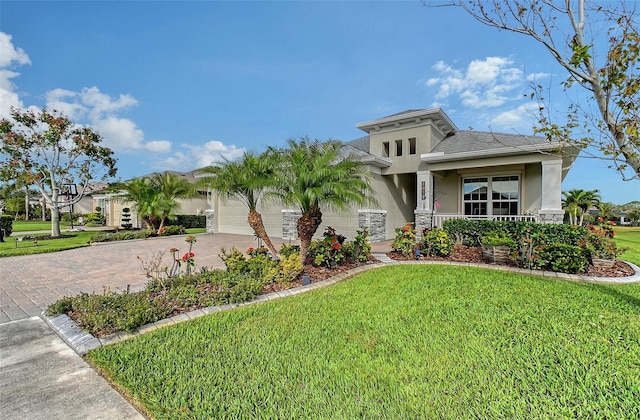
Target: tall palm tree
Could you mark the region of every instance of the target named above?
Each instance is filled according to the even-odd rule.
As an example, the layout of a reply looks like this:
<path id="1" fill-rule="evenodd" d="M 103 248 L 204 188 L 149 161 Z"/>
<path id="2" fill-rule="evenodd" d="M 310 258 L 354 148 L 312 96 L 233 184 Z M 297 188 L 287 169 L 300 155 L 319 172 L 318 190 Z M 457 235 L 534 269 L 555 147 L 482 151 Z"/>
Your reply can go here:
<path id="1" fill-rule="evenodd" d="M 257 210 L 258 205 L 266 198 L 265 193 L 268 188 L 274 185 L 275 180 L 274 176 L 279 154 L 274 149 L 270 149 L 259 155 L 249 152 L 245 152 L 240 160 L 232 161 L 226 160 L 216 166 L 205 168 L 201 172 L 210 175 L 202 179 L 201 184 L 217 192 L 225 199 L 236 199 L 244 204 L 249 210 L 247 220 L 249 225 L 253 230 L 256 236 L 261 239 L 276 258 L 279 254 L 268 235 L 261 215 Z"/>
<path id="2" fill-rule="evenodd" d="M 288 148 L 281 151 L 283 160 L 277 178 L 275 194 L 283 204 L 298 208 L 302 214 L 297 223 L 297 232 L 300 239 L 300 250 L 302 261 L 304 262 L 312 239 L 322 221 L 322 208 L 345 210 L 351 205 L 374 201 L 366 172 L 361 164 L 352 156 L 341 155 L 341 142 L 333 141 L 322 142 L 305 137 L 297 141 L 292 139 L 288 140 Z"/>
<path id="3" fill-rule="evenodd" d="M 582 225 L 584 221 L 584 216 L 591 206 L 596 206 L 600 201 L 599 190 L 590 190 L 574 189 L 567 192 L 562 192 L 563 197 L 562 204 L 563 208 L 568 212 L 571 225 L 572 224 L 577 224 Z"/>

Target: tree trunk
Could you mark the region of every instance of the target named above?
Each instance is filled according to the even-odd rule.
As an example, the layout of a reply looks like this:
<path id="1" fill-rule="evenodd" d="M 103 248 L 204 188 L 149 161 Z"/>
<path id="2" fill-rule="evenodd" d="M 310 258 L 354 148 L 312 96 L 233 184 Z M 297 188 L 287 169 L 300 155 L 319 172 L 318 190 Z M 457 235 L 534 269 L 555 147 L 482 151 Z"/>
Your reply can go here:
<path id="1" fill-rule="evenodd" d="M 60 212 L 58 204 L 55 200 L 52 205 L 51 212 L 51 237 L 61 237 L 60 222 Z"/>
<path id="2" fill-rule="evenodd" d="M 250 210 L 248 217 L 248 223 L 258 238 L 262 239 L 266 246 L 277 259 L 280 259 L 279 253 L 271 241 L 267 233 L 260 213 L 254 210 Z"/>
<path id="3" fill-rule="evenodd" d="M 312 239 L 318 228 L 322 222 L 322 214 L 319 208 L 316 208 L 311 210 L 308 214 L 303 214 L 297 222 L 297 230 L 300 241 L 300 253 L 301 259 L 304 265 Z"/>
<path id="4" fill-rule="evenodd" d="M 25 188 L 25 221 L 29 221 L 29 188 L 27 185 Z"/>

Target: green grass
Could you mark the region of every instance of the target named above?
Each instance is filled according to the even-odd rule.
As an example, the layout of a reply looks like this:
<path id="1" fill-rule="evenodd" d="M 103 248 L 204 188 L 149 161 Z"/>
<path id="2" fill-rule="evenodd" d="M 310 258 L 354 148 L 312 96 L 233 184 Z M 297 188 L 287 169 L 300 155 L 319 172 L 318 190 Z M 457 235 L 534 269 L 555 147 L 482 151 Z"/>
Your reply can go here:
<path id="1" fill-rule="evenodd" d="M 12 229 L 14 233 L 33 231 L 51 231 L 51 222 L 33 221 L 26 222 L 24 221 L 14 221 Z M 68 228 L 70 225 L 61 223 L 61 228 Z"/>
<path id="2" fill-rule="evenodd" d="M 14 231 L 10 237 L 4 238 L 6 242 L 0 242 L 0 257 L 41 254 L 44 253 L 57 252 L 81 247 L 89 245 L 91 237 L 97 233 L 96 231 L 72 232 L 62 232 L 66 236 L 72 236 L 58 239 L 44 240 L 39 240 L 36 246 L 32 240 L 20 241 L 16 242 L 16 238 L 23 236 L 18 232 Z M 186 230 L 186 234 L 196 234 L 206 232 L 205 228 L 191 228 Z M 48 234 L 36 234 L 35 237 L 48 236 Z"/>
<path id="3" fill-rule="evenodd" d="M 610 286 L 576 283 L 467 267 L 403 265 L 375 270 L 334 286 L 303 295 L 207 316 L 169 327 L 90 352 L 88 358 L 155 418 L 308 418 L 313 419 L 524 418 L 640 418 L 640 284 Z"/>
<path id="4" fill-rule="evenodd" d="M 15 239 L 23 235 L 13 233 L 11 237 L 5 238 L 5 242 L 0 242 L 0 257 L 40 254 L 45 253 L 56 252 L 85 246 L 89 245 L 90 237 L 96 232 L 75 232 L 73 233 L 64 233 L 65 237 L 59 239 L 39 240 L 36 246 L 33 240 L 17 241 Z M 36 237 L 46 236 L 49 234 L 37 234 Z"/>
<path id="5" fill-rule="evenodd" d="M 639 266 L 640 266 L 640 227 L 615 227 L 616 237 L 616 241 L 619 246 L 628 248 L 628 250 L 619 258 L 625 261 L 631 262 Z"/>

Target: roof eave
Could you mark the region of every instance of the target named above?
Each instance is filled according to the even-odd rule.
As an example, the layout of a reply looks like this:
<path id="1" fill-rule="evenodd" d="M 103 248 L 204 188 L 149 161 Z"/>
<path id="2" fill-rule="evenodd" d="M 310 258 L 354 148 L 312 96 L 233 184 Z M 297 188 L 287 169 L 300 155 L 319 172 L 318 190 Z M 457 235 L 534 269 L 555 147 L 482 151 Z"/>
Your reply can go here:
<path id="1" fill-rule="evenodd" d="M 483 158 L 499 156 L 525 154 L 542 151 L 547 152 L 554 150 L 562 150 L 563 148 L 560 143 L 551 143 L 543 145 L 529 145 L 517 147 L 509 147 L 462 152 L 450 153 L 439 152 L 423 154 L 421 156 L 421 161 L 427 163 L 462 160 L 477 158 Z"/>

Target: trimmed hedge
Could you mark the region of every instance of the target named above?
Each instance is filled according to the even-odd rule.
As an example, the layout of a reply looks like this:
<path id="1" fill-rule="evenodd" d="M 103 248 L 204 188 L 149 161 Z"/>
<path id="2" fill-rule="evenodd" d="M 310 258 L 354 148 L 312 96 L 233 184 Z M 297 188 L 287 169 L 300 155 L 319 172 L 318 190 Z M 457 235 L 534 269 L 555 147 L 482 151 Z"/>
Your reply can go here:
<path id="1" fill-rule="evenodd" d="M 176 219 L 167 222 L 166 225 L 181 226 L 188 229 L 191 228 L 206 228 L 206 216 L 202 215 L 176 215 Z"/>
<path id="2" fill-rule="evenodd" d="M 558 272 L 573 273 L 584 272 L 592 255 L 591 251 L 589 230 L 582 226 L 559 224 L 543 224 L 532 222 L 450 219 L 443 224 L 443 229 L 455 240 L 474 247 L 480 246 L 480 238 L 491 232 L 503 232 L 513 240 L 518 248 L 512 250 L 523 267 L 534 269 L 546 269 Z"/>

